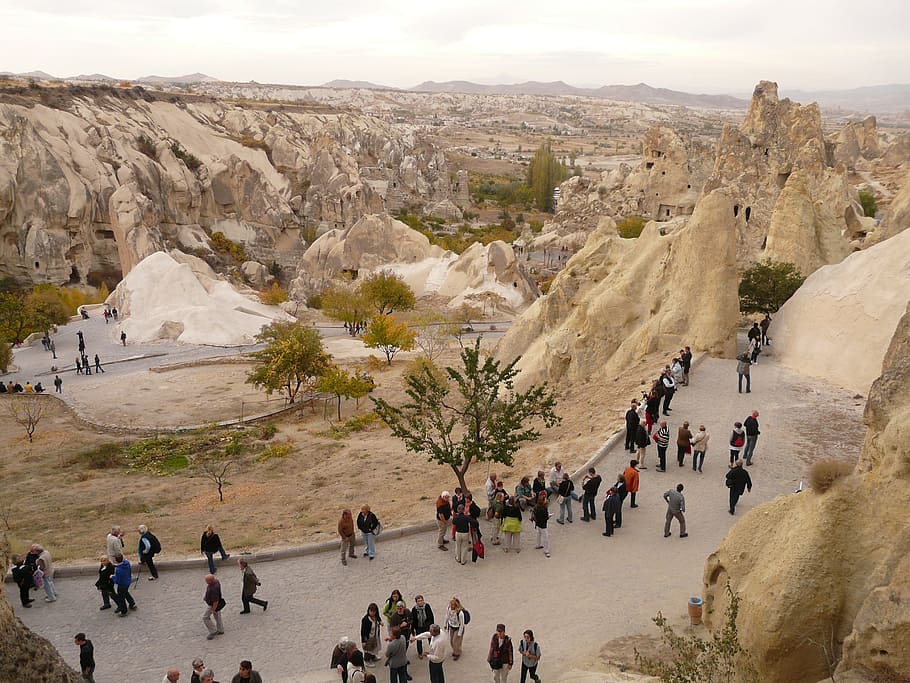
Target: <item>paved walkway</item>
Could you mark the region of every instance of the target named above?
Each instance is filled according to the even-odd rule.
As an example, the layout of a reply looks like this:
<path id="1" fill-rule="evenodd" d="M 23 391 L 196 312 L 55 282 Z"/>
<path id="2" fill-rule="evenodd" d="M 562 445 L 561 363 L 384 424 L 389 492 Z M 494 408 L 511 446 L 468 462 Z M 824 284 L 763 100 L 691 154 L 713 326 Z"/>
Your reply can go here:
<path id="1" fill-rule="evenodd" d="M 625 524 L 612 539 L 601 537 L 601 520 L 589 525 L 579 521 L 563 526 L 551 523 L 552 558 L 547 559 L 537 550 L 527 521 L 520 556 L 488 545 L 487 559 L 466 567 L 456 566 L 452 552 L 438 552 L 430 532 L 379 543 L 375 562 L 360 558 L 343 568 L 335 552 L 256 565 L 263 586 L 259 597 L 270 600 L 269 611 L 239 617 L 240 571 L 231 565 L 218 571 L 226 595 L 225 634 L 212 641 L 205 640 L 202 570 L 167 571 L 157 583 L 141 579 L 134 593 L 139 609 L 124 620 L 98 610 L 100 600 L 91 577 L 64 578 L 57 581 L 61 599 L 50 606 L 39 599 L 31 610 L 15 609 L 27 625 L 49 638 L 70 663 L 79 662 L 72 635 L 84 630 L 94 642 L 99 683 L 125 680 L 158 683 L 169 666 L 178 666 L 188 681 L 192 657 L 202 655 L 221 681 L 230 680 L 240 659 L 250 658 L 268 683 L 323 680 L 333 645 L 342 634 L 359 639 L 359 623 L 368 603 L 384 601 L 394 587 L 402 590 L 410 607 L 417 592 L 424 594 L 440 620 L 448 597 L 458 595 L 474 617 L 466 633 L 462 660 L 446 663 L 447 678 L 454 683 L 489 680 L 486 650 L 496 622 L 503 621 L 516 642 L 525 628 L 533 628 L 544 651 L 539 673 L 547 682 L 596 655 L 605 641 L 638 633 L 657 634 L 651 619 L 659 609 L 679 624 L 684 619 L 687 597 L 701 594 L 703 562 L 737 519 L 728 515 L 724 479 L 728 457 L 726 445 L 732 421 L 741 420 L 754 408 L 761 410 L 762 434 L 751 471 L 756 489 L 741 500 L 736 518 L 777 495 L 791 495 L 804 475 L 805 463 L 831 449 L 853 456 L 860 448 L 862 400 L 774 365 L 767 353 L 753 370 L 753 393 L 736 394 L 734 361 L 707 359 L 693 371 L 692 385 L 677 392 L 671 424 L 673 435 L 684 417 L 696 425 L 705 421 L 712 436 L 703 475 L 676 466 L 672 448 L 668 474 L 655 472 L 656 453 L 648 454 L 649 469 L 641 473 L 640 509 L 624 509 Z M 690 538 L 662 538 L 665 505 L 660 495 L 678 482 L 684 482 Z M 628 462 L 621 447 L 607 453 L 597 469 L 610 481 Z M 411 672 L 417 683 L 428 681 L 425 663 L 412 656 Z M 431 520 L 434 491 L 422 504 Z M 378 491 L 372 507 L 382 519 L 383 507 Z M 819 419 L 821 410 L 833 429 L 827 431 Z M 380 681 L 388 676 L 382 668 L 375 670 Z"/>

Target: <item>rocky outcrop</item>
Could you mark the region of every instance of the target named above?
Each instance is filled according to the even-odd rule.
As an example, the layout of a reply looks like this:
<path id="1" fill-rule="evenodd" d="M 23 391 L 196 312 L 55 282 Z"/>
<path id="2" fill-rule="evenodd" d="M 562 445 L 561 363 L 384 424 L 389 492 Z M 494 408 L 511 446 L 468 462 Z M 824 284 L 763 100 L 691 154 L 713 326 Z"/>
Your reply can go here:
<path id="1" fill-rule="evenodd" d="M 870 160 L 880 157 L 882 153 L 875 117 L 870 115 L 860 122 L 851 122 L 838 132 L 834 139 L 834 158 L 836 162 L 844 164 L 848 169 L 854 169 L 860 160 Z"/>
<path id="2" fill-rule="evenodd" d="M 886 240 L 910 228 L 910 170 L 905 176 L 898 192 L 892 200 L 886 215 L 879 225 L 870 233 L 867 242 L 873 244 Z"/>
<path id="3" fill-rule="evenodd" d="M 742 598 L 739 619 L 741 639 L 750 650 L 761 680 L 782 680 L 807 683 L 829 678 L 832 664 L 836 663 L 835 680 L 863 681 L 910 681 L 910 527 L 906 525 L 905 502 L 910 496 L 910 453 L 906 447 L 910 408 L 910 310 L 906 311 L 897 326 L 883 363 L 880 377 L 873 383 L 865 413 L 867 436 L 853 475 L 838 480 L 826 493 L 812 490 L 774 500 L 747 513 L 705 563 L 705 622 L 713 629 L 724 608 L 726 583 Z"/>
<path id="4" fill-rule="evenodd" d="M 0 253 L 0 277 L 11 277 L 21 282 L 94 283 L 117 280 L 148 255 L 164 248 L 208 250 L 207 235 L 217 230 L 242 243 L 250 258 L 291 268 L 303 253 L 305 234 L 352 226 L 362 215 L 411 202 L 444 204 L 452 190 L 444 156 L 408 127 L 397 127 L 373 117 L 299 105 L 265 108 L 197 98 L 186 101 L 168 93 L 166 102 L 142 90 L 60 88 L 51 101 L 41 87 L 8 97 L 0 90 Z"/>
<path id="5" fill-rule="evenodd" d="M 15 615 L 10 600 L 18 599 L 17 590 L 13 584 L 0 581 L 0 681 L 27 681 L 35 683 L 78 683 L 83 680 L 78 673 L 69 667 L 53 646 L 44 638 L 34 633 Z M 6 577 L 9 564 L 9 548 L 4 530 L 0 530 L 0 576 Z M 11 588 L 15 591 L 13 595 L 6 595 Z"/>
<path id="6" fill-rule="evenodd" d="M 509 360 L 521 354 L 522 381 L 580 382 L 589 376 L 593 367 L 605 376 L 652 351 L 676 351 L 685 343 L 697 351 L 730 356 L 735 349 L 735 326 L 739 317 L 737 290 L 736 233 L 727 219 L 735 201 L 723 190 L 716 190 L 701 200 L 689 222 L 677 231 L 662 236 L 657 223 L 650 222 L 637 240 L 620 238 L 611 219 L 597 229 L 554 280 L 547 295 L 537 300 L 512 326 L 496 348 L 498 357 Z"/>

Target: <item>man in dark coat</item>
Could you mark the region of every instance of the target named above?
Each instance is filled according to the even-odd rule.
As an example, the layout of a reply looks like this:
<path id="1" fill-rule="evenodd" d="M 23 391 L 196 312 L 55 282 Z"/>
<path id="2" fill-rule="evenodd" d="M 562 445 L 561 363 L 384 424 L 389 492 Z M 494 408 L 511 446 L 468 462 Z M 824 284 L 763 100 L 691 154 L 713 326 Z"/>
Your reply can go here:
<path id="1" fill-rule="evenodd" d="M 79 632 L 74 637 L 74 642 L 80 649 L 80 668 L 83 679 L 89 683 L 94 683 L 93 673 L 95 669 L 95 663 L 93 653 L 93 645 L 91 641 L 86 639 L 85 633 Z"/>
<path id="2" fill-rule="evenodd" d="M 591 519 L 596 519 L 595 501 L 602 479 L 596 472 L 595 468 L 590 467 L 582 483 L 583 495 L 582 502 L 583 512 L 582 521 L 588 521 Z"/>
<path id="3" fill-rule="evenodd" d="M 602 509 L 604 513 L 605 527 L 605 531 L 602 535 L 609 537 L 613 535 L 614 529 L 614 518 L 618 517 L 621 523 L 621 514 L 622 500 L 619 495 L 612 486 L 607 492 L 603 504 Z"/>
<path id="4" fill-rule="evenodd" d="M 638 410 L 639 405 L 637 401 L 633 400 L 629 409 L 625 415 L 626 428 L 625 447 L 629 452 L 635 452 L 635 438 L 640 421 Z"/>
<path id="5" fill-rule="evenodd" d="M 736 506 L 739 499 L 747 488 L 750 493 L 752 489 L 752 480 L 747 470 L 743 469 L 741 460 L 737 460 L 726 474 L 726 485 L 729 489 L 729 514 L 734 516 Z"/>

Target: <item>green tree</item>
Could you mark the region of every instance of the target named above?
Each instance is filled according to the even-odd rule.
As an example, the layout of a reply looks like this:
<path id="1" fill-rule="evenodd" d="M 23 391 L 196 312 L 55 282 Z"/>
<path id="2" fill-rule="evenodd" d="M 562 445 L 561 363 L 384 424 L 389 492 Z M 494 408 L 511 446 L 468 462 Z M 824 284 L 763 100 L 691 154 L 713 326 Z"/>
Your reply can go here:
<path id="1" fill-rule="evenodd" d="M 514 391 L 514 380 L 519 371 L 516 367 L 518 358 L 506 365 L 488 356 L 481 357 L 479 339 L 472 347 L 463 348 L 461 354 L 462 368 L 445 367 L 445 382 L 427 366 L 422 371 L 405 376 L 407 403 L 396 406 L 380 398 L 372 398 L 378 415 L 403 442 L 408 452 L 426 454 L 428 461 L 450 466 L 461 487 L 467 491 L 465 476 L 473 462 L 491 461 L 511 467 L 515 453 L 524 444 L 538 440 L 541 434 L 535 425 L 540 422 L 549 429 L 561 421 L 555 412 L 556 401 L 555 392 L 546 385 L 535 385 L 523 392 Z"/>
<path id="2" fill-rule="evenodd" d="M 873 193 L 867 190 L 860 190 L 858 194 L 860 203 L 864 212 L 864 216 L 869 217 L 875 217 L 877 210 L 877 201 Z"/>
<path id="3" fill-rule="evenodd" d="M 257 336 L 257 341 L 268 344 L 265 348 L 250 355 L 262 363 L 248 375 L 246 382 L 264 390 L 269 394 L 278 391 L 285 391 L 289 401 L 293 403 L 301 388 L 314 389 L 318 378 L 324 374 L 329 367 L 330 357 L 324 350 L 318 331 L 311 327 L 306 327 L 294 322 L 275 322 L 263 328 Z"/>
<path id="4" fill-rule="evenodd" d="M 5 373 L 12 363 L 13 358 L 13 354 L 11 346 L 7 341 L 0 340 L 0 372 Z"/>
<path id="5" fill-rule="evenodd" d="M 535 205 L 540 211 L 553 212 L 553 189 L 569 176 L 568 168 L 552 153 L 550 140 L 546 139 L 539 147 L 530 163 L 528 171 L 528 182 L 533 194 Z"/>
<path id="6" fill-rule="evenodd" d="M 385 271 L 371 274 L 360 286 L 360 292 L 379 314 L 390 314 L 395 311 L 402 311 L 414 309 L 416 301 L 413 290 L 407 285 L 401 277 L 390 272 Z"/>
<path id="7" fill-rule="evenodd" d="M 400 350 L 408 351 L 415 348 L 417 334 L 409 327 L 407 323 L 389 315 L 378 315 L 373 318 L 362 336 L 364 344 L 369 348 L 379 348 L 386 354 L 388 365 L 391 365 L 392 359 Z"/>
<path id="8" fill-rule="evenodd" d="M 11 342 L 18 340 L 24 340 L 30 333 L 46 330 L 55 325 L 63 324 L 68 321 L 69 315 L 59 299 L 49 297 L 42 291 L 27 294 L 17 293 L 6 293 L 0 294 L 0 336 L 4 340 Z"/>
<path id="9" fill-rule="evenodd" d="M 769 261 L 752 265 L 745 271 L 739 286 L 740 310 L 745 313 L 771 313 L 777 311 L 795 292 L 801 285 L 805 279 L 793 263 Z"/>
<path id="10" fill-rule="evenodd" d="M 316 387 L 318 391 L 334 394 L 337 400 L 337 417 L 339 421 L 342 419 L 341 414 L 342 398 L 360 398 L 368 394 L 374 385 L 371 381 L 336 365 L 331 365 L 317 381 Z"/>
<path id="11" fill-rule="evenodd" d="M 328 317 L 345 323 L 351 336 L 356 336 L 355 325 L 369 319 L 373 311 L 370 302 L 358 291 L 340 288 L 331 288 L 321 294 L 321 306 L 323 311 Z"/>

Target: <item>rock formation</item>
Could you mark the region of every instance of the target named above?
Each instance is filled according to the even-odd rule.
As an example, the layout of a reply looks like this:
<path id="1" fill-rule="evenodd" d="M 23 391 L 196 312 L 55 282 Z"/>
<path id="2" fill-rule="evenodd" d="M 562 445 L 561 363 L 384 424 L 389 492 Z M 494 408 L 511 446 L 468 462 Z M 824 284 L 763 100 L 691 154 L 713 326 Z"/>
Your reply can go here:
<path id="1" fill-rule="evenodd" d="M 761 679 L 813 683 L 830 677 L 829 665 L 836 663 L 836 681 L 910 681 L 910 528 L 906 523 L 905 501 L 910 497 L 910 454 L 906 446 L 910 409 L 910 308 L 898 323 L 884 360 L 880 377 L 873 383 L 865 413 L 867 436 L 853 475 L 838 480 L 826 493 L 810 490 L 777 499 L 748 512 L 705 563 L 705 622 L 713 629 L 724 608 L 726 582 L 742 598 L 739 623 L 742 641 L 750 649 Z"/>
<path id="2" fill-rule="evenodd" d="M 910 170 L 905 175 L 899 190 L 892 200 L 886 215 L 879 225 L 873 229 L 866 242 L 872 245 L 888 239 L 910 228 Z"/>
<path id="3" fill-rule="evenodd" d="M 111 294 L 107 303 L 118 308 L 120 321 L 111 333 L 116 334 L 123 330 L 131 342 L 151 342 L 164 339 L 185 343 L 225 346 L 233 346 L 253 343 L 262 326 L 277 320 L 292 320 L 280 308 L 262 304 L 251 289 L 246 295 L 240 293 L 228 282 L 222 279 L 201 259 L 174 251 L 169 254 L 157 251 L 137 264 Z"/>
<path id="4" fill-rule="evenodd" d="M 882 153 L 875 117 L 870 115 L 860 122 L 851 122 L 838 132 L 834 139 L 834 158 L 836 162 L 844 164 L 848 169 L 854 169 L 860 160 L 870 160 L 880 157 Z"/>
<path id="5" fill-rule="evenodd" d="M 167 248 L 207 251 L 208 234 L 218 230 L 243 245 L 253 260 L 292 267 L 303 253 L 307 235 L 353 224 L 364 213 L 398 208 L 408 202 L 439 203 L 449 199 L 452 189 L 444 156 L 407 127 L 397 127 L 373 117 L 303 105 L 246 106 L 209 99 L 113 88 L 24 88 L 0 90 L 0 209 L 0 277 L 11 277 L 21 282 L 92 283 L 117 280 L 150 253 Z"/>
<path id="6" fill-rule="evenodd" d="M 782 364 L 866 395 L 872 382 L 880 373 L 882 360 L 897 323 L 910 301 L 910 231 L 906 230 L 887 241 L 851 255 L 839 264 L 823 267 L 813 273 L 777 314 L 771 328 L 775 358 Z"/>
<path id="7" fill-rule="evenodd" d="M 620 238 L 611 219 L 595 231 L 554 280 L 547 295 L 537 300 L 517 319 L 497 347 L 497 356 L 509 360 L 521 354 L 522 381 L 578 382 L 588 377 L 594 367 L 604 376 L 619 370 L 631 360 L 657 350 L 676 351 L 685 343 L 700 351 L 729 356 L 735 349 L 735 327 L 739 319 L 737 289 L 736 234 L 730 222 L 721 218 L 732 212 L 734 200 L 721 188 L 702 198 L 685 227 L 663 236 L 656 222 L 650 222 L 637 240 Z"/>
<path id="8" fill-rule="evenodd" d="M 78 673 L 69 667 L 57 651 L 47 640 L 29 630 L 15 614 L 11 605 L 10 600 L 18 600 L 18 590 L 13 583 L 0 582 L 0 681 L 28 681 L 32 683 L 78 683 L 83 680 Z M 8 568 L 9 550 L 5 533 L 0 529 L 0 576 L 6 576 Z M 13 595 L 6 594 L 12 588 Z"/>

